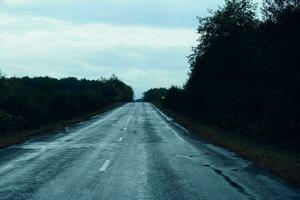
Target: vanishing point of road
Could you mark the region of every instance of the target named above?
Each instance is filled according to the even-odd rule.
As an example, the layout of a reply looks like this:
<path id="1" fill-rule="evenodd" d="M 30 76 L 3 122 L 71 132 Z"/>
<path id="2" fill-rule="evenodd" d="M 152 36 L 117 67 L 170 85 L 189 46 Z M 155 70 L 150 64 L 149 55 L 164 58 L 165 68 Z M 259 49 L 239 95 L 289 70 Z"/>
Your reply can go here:
<path id="1" fill-rule="evenodd" d="M 129 103 L 115 109 L 59 131 L 34 137 L 24 143 L 15 145 L 0 151 L 0 200 L 7 200 L 31 199 L 36 200 L 85 200 L 89 199 L 106 200 L 130 200 L 141 199 L 166 200 L 170 199 L 177 200 L 193 199 L 198 200 L 241 200 L 246 199 L 279 200 L 300 199 L 300 190 L 289 186 L 283 181 L 271 175 L 251 162 L 241 158 L 236 154 L 211 144 L 189 132 L 159 111 L 156 107 L 148 103 Z"/>

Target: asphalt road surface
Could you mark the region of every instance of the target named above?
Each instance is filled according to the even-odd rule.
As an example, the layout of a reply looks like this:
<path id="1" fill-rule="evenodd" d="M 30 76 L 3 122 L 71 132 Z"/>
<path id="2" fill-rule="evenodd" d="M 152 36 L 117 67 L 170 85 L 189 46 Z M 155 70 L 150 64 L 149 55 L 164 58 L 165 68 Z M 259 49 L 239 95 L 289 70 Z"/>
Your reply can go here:
<path id="1" fill-rule="evenodd" d="M 0 199 L 13 200 L 17 199 L 62 200 L 83 200 L 88 199 L 107 200 L 127 200 L 143 199 L 164 200 L 171 199 L 176 200 L 193 199 L 202 200 L 222 200 L 264 199 L 278 200 L 300 199 L 299 189 L 288 186 L 285 182 L 272 176 L 249 161 L 242 159 L 235 154 L 224 149 L 210 144 L 190 133 L 163 114 L 152 105 L 147 103 L 130 103 L 103 114 L 94 117 L 89 120 L 64 129 L 58 132 L 35 137 L 22 144 L 15 145 L 0 151 Z"/>

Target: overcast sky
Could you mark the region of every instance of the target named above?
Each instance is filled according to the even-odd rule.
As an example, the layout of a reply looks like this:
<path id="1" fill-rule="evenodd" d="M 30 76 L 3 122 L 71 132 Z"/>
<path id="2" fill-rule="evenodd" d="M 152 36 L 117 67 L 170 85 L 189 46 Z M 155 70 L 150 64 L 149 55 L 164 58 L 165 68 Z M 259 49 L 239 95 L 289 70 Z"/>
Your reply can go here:
<path id="1" fill-rule="evenodd" d="M 197 37 L 195 33 L 197 25 L 196 16 L 206 17 L 209 9 L 214 9 L 223 4 L 223 0 L 0 0 L 0 70 L 8 76 L 49 76 L 58 78 L 72 76 L 80 78 L 96 79 L 102 77 L 109 77 L 114 74 L 133 87 L 138 98 L 144 90 L 155 87 L 168 87 L 174 84 L 180 86 L 186 81 L 189 68 L 186 57 L 191 53 L 191 47 L 195 45 Z"/>

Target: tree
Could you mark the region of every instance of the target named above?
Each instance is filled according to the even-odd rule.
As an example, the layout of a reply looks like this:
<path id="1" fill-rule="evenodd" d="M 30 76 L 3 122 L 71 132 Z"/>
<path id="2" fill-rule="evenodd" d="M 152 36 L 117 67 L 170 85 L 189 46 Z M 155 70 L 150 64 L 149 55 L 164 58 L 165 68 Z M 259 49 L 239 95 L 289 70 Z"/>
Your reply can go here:
<path id="1" fill-rule="evenodd" d="M 235 0 L 231 1 L 227 0 L 224 6 L 218 10 L 211 12 L 211 16 L 203 18 L 199 18 L 199 23 L 198 32 L 200 36 L 198 46 L 194 48 L 193 54 L 189 57 L 191 66 L 191 74 L 186 84 L 184 93 L 188 102 L 191 107 L 186 109 L 193 113 L 203 113 L 205 109 L 211 111 L 216 110 L 226 110 L 219 103 L 219 99 L 226 99 L 231 100 L 235 94 L 228 91 L 236 91 L 239 80 L 243 78 L 243 74 L 241 74 L 241 69 L 248 60 L 248 53 L 252 50 L 249 45 L 253 38 L 257 25 L 258 21 L 255 16 L 255 7 L 250 1 L 244 0 L 239 1 Z"/>
<path id="2" fill-rule="evenodd" d="M 145 92 L 144 92 L 143 96 L 143 100 L 146 102 L 151 102 L 161 104 L 164 100 L 168 90 L 165 88 L 154 88 L 149 90 Z"/>
<path id="3" fill-rule="evenodd" d="M 169 88 L 165 95 L 164 105 L 169 108 L 174 110 L 181 111 L 182 111 L 182 89 L 178 88 L 180 87 L 172 86 L 173 87 Z"/>
<path id="4" fill-rule="evenodd" d="M 299 119 L 300 113 L 299 105 L 300 99 L 300 78 L 299 61 L 300 53 L 299 49 L 300 43 L 300 15 L 299 0 L 265 0 L 263 9 L 266 20 L 260 22 L 256 17 L 255 6 L 251 1 L 243 0 L 226 0 L 224 6 L 215 11 L 211 11 L 210 17 L 200 18 L 198 30 L 199 36 L 198 45 L 193 48 L 193 53 L 189 56 L 190 70 L 189 78 L 182 90 L 174 87 L 163 90 L 165 99 L 159 102 L 170 109 L 180 112 L 202 122 L 218 126 L 225 129 L 229 129 L 237 134 L 254 138 L 266 143 L 274 143 L 278 145 L 297 144 L 300 139 L 300 123 Z M 144 94 L 153 96 L 156 90 L 152 89 Z"/>
<path id="5" fill-rule="evenodd" d="M 88 113 L 112 104 L 122 102 L 128 102 L 133 100 L 133 89 L 115 76 L 106 80 L 89 80 L 85 79 L 79 80 L 73 77 L 58 79 L 46 77 L 41 77 L 31 78 L 27 77 L 19 78 L 0 78 L 0 134 L 9 133 L 21 130 L 30 129 L 72 118 L 82 115 L 82 113 Z"/>
<path id="6" fill-rule="evenodd" d="M 264 16 L 265 20 L 273 21 L 274 22 L 278 21 L 281 17 L 285 15 L 285 13 L 290 12 L 295 9 L 299 9 L 300 7 L 300 0 L 264 0 L 263 5 L 262 12 Z"/>

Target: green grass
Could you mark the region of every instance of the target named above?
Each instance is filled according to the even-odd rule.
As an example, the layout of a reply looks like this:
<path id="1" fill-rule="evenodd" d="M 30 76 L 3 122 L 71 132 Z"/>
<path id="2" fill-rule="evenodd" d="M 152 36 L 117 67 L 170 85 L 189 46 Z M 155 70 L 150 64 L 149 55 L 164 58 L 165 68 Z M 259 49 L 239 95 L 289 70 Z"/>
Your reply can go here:
<path id="1" fill-rule="evenodd" d="M 236 134 L 232 132 L 225 131 L 219 128 L 213 126 L 207 125 L 174 112 L 160 107 L 165 113 L 173 117 L 177 121 L 188 129 L 206 139 L 210 142 L 228 149 L 237 153 L 241 156 L 248 159 L 254 161 L 258 165 L 268 170 L 273 174 L 278 176 L 285 180 L 289 183 L 295 186 L 300 187 L 300 153 L 292 149 L 285 148 L 270 144 L 265 144 L 256 140 L 256 139 L 243 136 L 240 134 Z"/>

